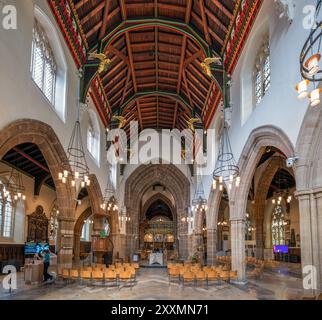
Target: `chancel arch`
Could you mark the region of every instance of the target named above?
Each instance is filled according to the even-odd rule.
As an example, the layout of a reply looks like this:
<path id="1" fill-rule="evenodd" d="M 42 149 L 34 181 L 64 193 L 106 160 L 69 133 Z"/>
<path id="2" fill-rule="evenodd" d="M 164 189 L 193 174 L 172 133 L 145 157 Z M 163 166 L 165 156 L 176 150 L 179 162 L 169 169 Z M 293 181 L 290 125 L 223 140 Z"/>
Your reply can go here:
<path id="1" fill-rule="evenodd" d="M 127 210 L 127 214 L 131 217 L 131 221 L 129 230 L 129 234 L 127 234 L 127 253 L 139 248 L 139 219 L 141 215 L 142 205 L 141 201 L 144 195 L 149 189 L 155 185 L 161 185 L 172 195 L 175 201 L 174 211 L 177 222 L 177 231 L 179 246 L 179 255 L 186 258 L 188 255 L 188 246 L 187 244 L 188 234 L 187 226 L 182 223 L 181 220 L 185 215 L 187 209 L 190 205 L 190 186 L 189 181 L 185 175 L 178 168 L 173 165 L 142 165 L 132 173 L 126 181 L 125 190 L 125 205 Z"/>

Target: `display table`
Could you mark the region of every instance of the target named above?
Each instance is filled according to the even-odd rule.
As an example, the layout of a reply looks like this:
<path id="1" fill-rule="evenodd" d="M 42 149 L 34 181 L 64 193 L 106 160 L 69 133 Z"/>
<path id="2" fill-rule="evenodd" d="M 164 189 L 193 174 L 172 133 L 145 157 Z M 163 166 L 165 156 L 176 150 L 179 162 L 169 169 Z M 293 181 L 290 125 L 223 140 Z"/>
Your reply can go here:
<path id="1" fill-rule="evenodd" d="M 34 264 L 28 263 L 30 264 L 25 264 L 24 269 L 24 279 L 26 284 L 42 283 L 43 279 L 44 266 L 42 261 L 35 261 L 35 263 Z"/>
<path id="2" fill-rule="evenodd" d="M 151 265 L 155 263 L 157 263 L 161 265 L 162 267 L 163 265 L 163 253 L 151 253 L 149 256 L 149 264 Z"/>

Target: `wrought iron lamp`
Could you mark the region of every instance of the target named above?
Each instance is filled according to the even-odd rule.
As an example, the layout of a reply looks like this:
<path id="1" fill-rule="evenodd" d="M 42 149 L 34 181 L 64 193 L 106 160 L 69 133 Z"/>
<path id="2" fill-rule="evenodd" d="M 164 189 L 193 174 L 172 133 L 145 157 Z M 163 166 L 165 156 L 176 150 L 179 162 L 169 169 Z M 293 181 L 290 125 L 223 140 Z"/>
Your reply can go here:
<path id="1" fill-rule="evenodd" d="M 62 183 L 66 184 L 69 178 L 71 182 L 71 186 L 76 187 L 79 183 L 82 189 L 86 186 L 90 186 L 89 169 L 87 163 L 83 145 L 81 130 L 80 117 L 80 110 L 81 108 L 79 100 L 77 107 L 77 119 L 74 126 L 70 140 L 67 150 L 67 156 L 68 160 L 66 164 L 63 164 L 63 171 L 59 173 L 59 179 Z"/>
<path id="2" fill-rule="evenodd" d="M 103 210 L 107 213 L 110 213 L 114 211 L 114 212 L 118 210 L 118 207 L 116 199 L 114 193 L 114 189 L 113 185 L 111 181 L 111 171 L 109 166 L 107 172 L 108 172 L 107 181 L 107 185 L 104 194 L 103 200 L 101 206 L 100 206 L 102 210 Z"/>
<path id="3" fill-rule="evenodd" d="M 313 26 L 310 34 L 302 49 L 300 59 L 300 69 L 302 80 L 297 84 L 296 89 L 298 93 L 298 98 L 303 99 L 307 97 L 310 99 L 310 103 L 312 107 L 317 106 L 321 101 L 320 95 L 322 91 L 322 89 L 318 87 L 318 83 L 322 80 L 322 71 L 320 67 L 321 53 L 322 31 L 322 21 L 318 21 L 318 20 L 322 5 L 322 0 L 317 0 L 316 10 L 315 15 L 315 25 Z M 310 84 L 313 89 L 309 93 L 309 88 Z"/>
<path id="4" fill-rule="evenodd" d="M 224 183 L 227 183 L 229 189 L 232 189 L 234 183 L 237 188 L 240 185 L 239 168 L 236 163 L 232 150 L 229 137 L 228 130 L 228 124 L 225 118 L 225 111 L 230 109 L 229 94 L 231 83 L 230 77 L 227 75 L 221 58 L 212 58 L 214 59 L 209 59 L 203 63 L 203 67 L 206 73 L 214 80 L 222 95 L 224 114 L 223 120 L 224 126 L 220 144 L 219 153 L 215 169 L 213 173 L 213 187 L 214 191 L 218 186 L 220 191 L 223 191 L 224 187 Z M 214 75 L 219 72 L 222 74 L 222 85 Z"/>
<path id="5" fill-rule="evenodd" d="M 195 191 L 194 197 L 192 201 L 192 211 L 195 212 L 200 212 L 207 211 L 208 209 L 207 203 L 208 203 L 206 198 L 205 195 L 201 177 L 198 173 L 197 175 L 197 187 Z"/>

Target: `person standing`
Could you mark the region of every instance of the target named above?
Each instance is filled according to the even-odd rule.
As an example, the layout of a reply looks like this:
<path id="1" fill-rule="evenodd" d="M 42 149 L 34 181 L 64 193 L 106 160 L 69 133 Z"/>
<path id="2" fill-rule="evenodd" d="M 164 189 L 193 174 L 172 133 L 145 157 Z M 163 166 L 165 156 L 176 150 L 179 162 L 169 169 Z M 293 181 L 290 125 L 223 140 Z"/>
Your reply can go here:
<path id="1" fill-rule="evenodd" d="M 45 283 L 48 279 L 52 280 L 53 279 L 53 275 L 52 277 L 48 272 L 48 269 L 50 265 L 50 260 L 51 254 L 49 250 L 45 250 L 44 253 L 43 259 L 44 267 L 44 274 L 43 272 L 44 277 L 44 281 Z"/>

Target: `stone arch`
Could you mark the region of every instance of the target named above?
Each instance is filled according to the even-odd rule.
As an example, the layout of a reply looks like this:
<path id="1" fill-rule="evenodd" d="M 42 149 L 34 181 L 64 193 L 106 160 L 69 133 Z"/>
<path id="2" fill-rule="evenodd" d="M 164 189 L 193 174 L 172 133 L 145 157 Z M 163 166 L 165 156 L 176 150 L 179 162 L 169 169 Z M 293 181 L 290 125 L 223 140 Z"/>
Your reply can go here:
<path id="1" fill-rule="evenodd" d="M 144 219 L 144 216 L 151 205 L 158 200 L 162 200 L 169 208 L 171 211 L 173 219 L 173 221 L 177 221 L 177 215 L 176 210 L 171 200 L 165 195 L 161 193 L 156 193 L 145 202 L 142 208 L 141 213 L 140 221 L 141 223 Z M 174 234 L 175 240 L 177 237 L 177 230 L 174 230 Z"/>
<path id="2" fill-rule="evenodd" d="M 133 172 L 126 181 L 124 202 L 127 209 L 127 213 L 131 216 L 131 220 L 127 242 L 127 252 L 130 253 L 138 246 L 139 222 L 139 215 L 141 208 L 141 200 L 146 191 L 153 185 L 158 183 L 166 187 L 173 196 L 175 200 L 175 207 L 178 230 L 178 236 L 180 244 L 179 248 L 181 257 L 187 257 L 188 253 L 188 248 L 187 244 L 188 240 L 188 230 L 187 226 L 181 223 L 181 219 L 190 205 L 190 183 L 187 177 L 175 166 L 170 164 L 158 165 L 142 165 Z"/>
<path id="3" fill-rule="evenodd" d="M 97 178 L 96 175 L 93 174 L 89 176 L 90 182 L 91 180 L 90 186 L 87 186 L 88 195 L 89 197 L 93 213 L 94 214 L 104 214 L 100 206 L 103 198 L 101 188 Z"/>
<path id="4" fill-rule="evenodd" d="M 293 145 L 286 134 L 279 128 L 272 126 L 262 126 L 252 131 L 241 154 L 238 165 L 239 165 L 241 181 L 239 188 L 234 187 L 230 194 L 230 205 L 235 208 L 230 216 L 234 219 L 245 219 L 247 197 L 252 179 L 256 169 L 256 166 L 265 150 L 265 147 L 270 146 L 277 148 L 284 154 L 286 158 L 293 157 L 295 153 Z"/>
<path id="5" fill-rule="evenodd" d="M 296 170 L 295 172 L 297 185 L 297 190 L 296 195 L 299 202 L 301 243 L 301 256 L 302 270 L 308 266 L 315 266 L 317 275 L 317 290 L 307 290 L 307 294 L 314 295 L 322 291 L 322 257 L 320 253 L 322 246 L 322 236 L 320 231 L 322 228 L 322 219 L 320 218 L 322 214 L 322 168 L 321 164 L 322 150 L 322 109 L 319 107 L 309 108 L 304 118 L 297 142 L 296 147 L 296 154 L 299 158 L 295 166 Z"/>
<path id="6" fill-rule="evenodd" d="M 149 208 L 155 201 L 160 200 L 167 204 L 171 211 L 173 215 L 173 219 L 175 220 L 176 218 L 176 214 L 175 209 L 171 201 L 168 197 L 161 193 L 156 193 L 158 194 L 155 194 L 147 200 L 142 208 L 142 212 L 141 210 L 142 216 L 146 213 Z"/>
<path id="7" fill-rule="evenodd" d="M 87 220 L 92 214 L 92 208 L 90 207 L 88 207 L 78 218 L 75 224 L 74 229 L 74 258 L 76 262 L 79 261 L 80 249 L 80 239 L 83 225 L 85 220 Z"/>
<path id="8" fill-rule="evenodd" d="M 264 232 L 263 227 L 264 216 L 264 212 L 266 204 L 266 200 L 269 189 L 273 179 L 280 168 L 286 171 L 292 176 L 294 177 L 294 173 L 292 169 L 286 167 L 285 161 L 281 161 L 281 157 L 275 156 L 269 160 L 266 168 L 262 175 L 256 188 L 255 199 L 255 212 L 256 236 L 256 257 L 259 259 L 263 259 L 264 255 L 264 240 L 263 236 Z"/>
<path id="9" fill-rule="evenodd" d="M 61 183 L 58 178 L 58 174 L 61 169 L 61 163 L 67 163 L 67 157 L 63 147 L 53 129 L 48 125 L 40 121 L 31 119 L 20 119 L 9 124 L 0 131 L 0 159 L 2 159 L 6 153 L 17 145 L 24 143 L 32 143 L 36 144 L 42 153 L 48 165 L 49 170 L 53 178 L 56 187 L 57 203 L 60 211 L 59 222 L 59 233 L 58 240 L 59 260 L 60 264 L 70 265 L 72 258 L 73 237 L 70 237 L 73 231 L 73 227 L 75 216 L 75 207 L 74 203 L 75 195 L 75 191 L 66 184 Z"/>
<path id="10" fill-rule="evenodd" d="M 299 193 L 314 188 L 318 188 L 322 186 L 322 167 L 318 164 L 321 163 L 322 151 L 321 136 L 322 138 L 322 109 L 318 107 L 316 108 L 310 108 L 306 114 L 302 124 L 296 145 L 296 154 L 299 158 L 296 164 L 297 189 Z"/>
<path id="11" fill-rule="evenodd" d="M 231 227 L 232 268 L 238 272 L 238 280 L 243 283 L 246 279 L 245 252 L 245 227 L 246 211 L 248 195 L 252 180 L 258 163 L 265 149 L 265 147 L 270 146 L 277 148 L 288 158 L 294 156 L 294 149 L 292 144 L 288 137 L 281 129 L 274 126 L 261 126 L 252 131 L 241 154 L 238 165 L 239 165 L 241 181 L 239 188 L 234 187 L 229 194 L 229 198 Z"/>

